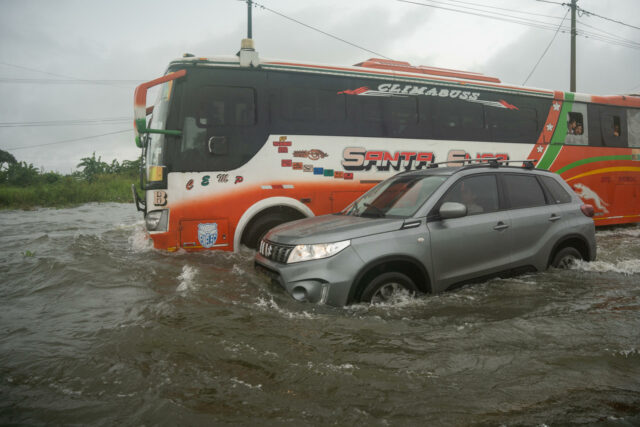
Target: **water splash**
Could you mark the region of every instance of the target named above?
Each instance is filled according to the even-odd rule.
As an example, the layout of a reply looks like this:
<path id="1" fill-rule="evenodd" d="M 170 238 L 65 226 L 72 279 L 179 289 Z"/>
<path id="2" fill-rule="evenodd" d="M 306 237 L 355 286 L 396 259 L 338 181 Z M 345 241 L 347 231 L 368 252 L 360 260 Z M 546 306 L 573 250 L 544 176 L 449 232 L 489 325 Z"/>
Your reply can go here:
<path id="1" fill-rule="evenodd" d="M 629 275 L 640 274 L 640 259 L 631 259 L 627 260 L 621 260 L 612 262 L 602 261 L 595 261 L 589 262 L 581 261 L 577 262 L 575 268 L 583 271 L 592 272 L 598 272 L 602 273 L 607 272 L 611 272 Z"/>
<path id="2" fill-rule="evenodd" d="M 177 292 L 186 292 L 195 290 L 197 288 L 197 284 L 195 280 L 198 272 L 198 268 L 188 265 L 184 265 L 182 269 L 182 273 L 177 277 L 181 281 L 176 289 Z"/>
<path id="3" fill-rule="evenodd" d="M 128 239 L 129 246 L 132 251 L 137 253 L 141 253 L 148 252 L 153 250 L 153 245 L 152 240 L 148 237 L 147 233 L 142 224 L 138 224 L 132 231 Z"/>

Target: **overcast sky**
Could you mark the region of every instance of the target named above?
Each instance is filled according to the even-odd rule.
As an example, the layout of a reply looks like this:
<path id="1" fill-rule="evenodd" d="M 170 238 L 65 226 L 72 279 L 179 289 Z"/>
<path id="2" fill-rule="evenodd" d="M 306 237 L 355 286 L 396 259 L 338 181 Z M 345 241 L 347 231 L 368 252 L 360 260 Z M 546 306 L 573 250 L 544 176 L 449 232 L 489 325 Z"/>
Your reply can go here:
<path id="1" fill-rule="evenodd" d="M 11 152 L 17 160 L 62 173 L 72 172 L 81 159 L 94 153 L 106 161 L 138 158 L 132 131 L 133 90 L 138 83 L 161 76 L 169 62 L 187 52 L 200 56 L 228 56 L 236 53 L 246 32 L 246 3 L 238 0 L 114 0 L 97 2 L 89 0 L 0 0 L 0 148 Z M 509 22 L 515 16 L 540 22 L 534 25 L 557 28 L 568 9 L 559 1 L 517 0 L 414 0 L 419 3 L 446 8 L 464 8 L 469 14 L 393 0 L 257 0 L 266 7 L 388 58 L 424 65 L 473 71 L 499 77 L 503 82 L 523 84 L 553 38 L 556 31 Z M 594 14 L 631 25 L 627 26 L 585 13 L 578 17 L 578 29 L 589 33 L 589 37 L 577 37 L 578 92 L 604 94 L 640 93 L 640 30 L 629 26 L 640 27 L 640 0 L 578 0 L 578 6 Z M 257 6 L 253 11 L 253 38 L 261 58 L 298 60 L 341 65 L 351 65 L 377 55 L 339 41 Z M 526 85 L 557 90 L 569 90 L 570 36 L 560 31 Z M 635 42 L 634 49 L 599 40 L 595 35 Z M 498 19 L 479 17 L 482 7 Z M 567 13 L 563 26 L 568 27 L 571 15 Z"/>

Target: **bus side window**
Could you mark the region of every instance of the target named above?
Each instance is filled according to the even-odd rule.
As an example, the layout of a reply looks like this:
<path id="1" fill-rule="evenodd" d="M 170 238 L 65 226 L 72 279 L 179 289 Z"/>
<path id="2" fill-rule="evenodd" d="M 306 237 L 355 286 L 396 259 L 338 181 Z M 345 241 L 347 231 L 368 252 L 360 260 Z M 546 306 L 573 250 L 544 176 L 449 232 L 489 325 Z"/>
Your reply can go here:
<path id="1" fill-rule="evenodd" d="M 567 113 L 566 119 L 567 121 L 567 133 L 565 139 L 565 144 L 574 145 L 588 145 L 589 141 L 589 132 L 587 120 L 588 114 L 587 115 L 588 108 L 587 104 L 579 102 L 574 102 L 571 111 Z"/>
<path id="2" fill-rule="evenodd" d="M 640 148 L 640 109 L 628 109 L 627 112 L 628 136 L 628 143 L 630 147 Z"/>
<path id="3" fill-rule="evenodd" d="M 536 142 L 539 132 L 539 127 L 536 108 L 522 107 L 516 109 L 497 108 L 489 106 L 485 108 L 490 131 L 491 131 L 492 141 L 498 141 L 528 143 L 532 143 Z"/>
<path id="4" fill-rule="evenodd" d="M 419 138 L 428 138 L 432 137 L 433 123 L 432 117 L 433 113 L 433 106 L 432 102 L 431 97 L 418 97 L 418 116 Z"/>
<path id="5" fill-rule="evenodd" d="M 386 119 L 390 122 L 389 124 L 390 136 L 395 136 L 416 137 L 415 128 L 418 121 L 417 100 L 416 96 L 409 96 L 405 97 L 392 97 L 387 100 L 388 113 Z"/>
<path id="6" fill-rule="evenodd" d="M 483 106 L 479 104 L 467 102 L 462 100 L 445 98 L 437 98 L 435 101 L 433 122 L 434 124 L 434 137 L 446 140 L 454 140 L 458 139 L 469 140 L 487 140 Z"/>
<path id="7" fill-rule="evenodd" d="M 619 108 L 605 107 L 601 107 L 600 112 L 600 121 L 603 145 L 607 147 L 627 147 L 627 136 L 626 117 L 625 110 Z"/>

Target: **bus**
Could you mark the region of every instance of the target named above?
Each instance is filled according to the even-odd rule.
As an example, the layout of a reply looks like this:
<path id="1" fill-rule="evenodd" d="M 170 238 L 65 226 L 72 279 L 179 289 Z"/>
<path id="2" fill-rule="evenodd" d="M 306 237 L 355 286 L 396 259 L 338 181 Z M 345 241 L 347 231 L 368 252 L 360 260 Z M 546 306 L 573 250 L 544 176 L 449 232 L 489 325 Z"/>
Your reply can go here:
<path id="1" fill-rule="evenodd" d="M 434 163 L 464 159 L 532 159 L 539 168 L 559 173 L 585 202 L 594 205 L 596 226 L 640 222 L 640 95 L 599 96 L 503 84 L 498 78 L 476 73 L 413 65 L 405 62 L 372 58 L 352 66 L 330 66 L 290 61 L 262 60 L 248 39 L 235 57 L 203 58 L 188 54 L 170 63 L 164 76 L 136 87 L 134 103 L 136 142 L 143 154 L 140 184 L 145 196 L 132 187 L 137 208 L 144 213 L 147 231 L 156 248 L 171 251 L 227 250 L 238 251 L 242 245 L 255 249 L 264 234 L 275 225 L 302 218 L 340 211 L 371 186 L 400 171 L 425 168 Z M 158 94 L 155 104 L 147 106 L 147 92 L 154 87 Z"/>

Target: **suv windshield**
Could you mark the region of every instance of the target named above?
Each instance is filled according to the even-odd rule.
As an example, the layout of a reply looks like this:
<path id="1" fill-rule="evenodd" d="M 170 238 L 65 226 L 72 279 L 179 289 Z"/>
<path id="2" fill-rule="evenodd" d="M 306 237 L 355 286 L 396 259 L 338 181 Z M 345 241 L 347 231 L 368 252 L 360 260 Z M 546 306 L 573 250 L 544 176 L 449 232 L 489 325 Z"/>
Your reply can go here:
<path id="1" fill-rule="evenodd" d="M 345 215 L 379 217 L 411 217 L 448 177 L 439 175 L 400 175 L 387 180 L 377 185 L 362 196 L 342 211 L 341 214 Z"/>

